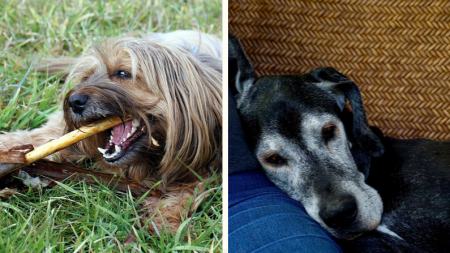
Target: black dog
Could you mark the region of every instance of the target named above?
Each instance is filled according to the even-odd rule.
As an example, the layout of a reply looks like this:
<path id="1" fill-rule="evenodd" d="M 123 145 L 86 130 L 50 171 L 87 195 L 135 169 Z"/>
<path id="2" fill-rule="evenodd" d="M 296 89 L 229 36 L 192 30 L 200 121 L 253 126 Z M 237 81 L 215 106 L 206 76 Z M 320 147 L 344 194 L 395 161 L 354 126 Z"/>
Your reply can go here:
<path id="1" fill-rule="evenodd" d="M 320 68 L 303 75 L 265 76 L 256 78 L 252 67 L 237 39 L 230 37 L 229 42 L 229 52 L 230 62 L 236 62 L 236 75 L 230 73 L 238 93 L 236 99 L 250 148 L 254 151 L 266 174 L 276 185 L 304 206 L 308 214 L 332 234 L 346 252 L 450 252 L 450 143 L 419 139 L 413 140 L 401 140 L 384 136 L 378 129 L 368 126 L 359 90 L 356 84 L 332 68 Z M 347 98 L 351 105 L 352 113 L 345 107 Z"/>

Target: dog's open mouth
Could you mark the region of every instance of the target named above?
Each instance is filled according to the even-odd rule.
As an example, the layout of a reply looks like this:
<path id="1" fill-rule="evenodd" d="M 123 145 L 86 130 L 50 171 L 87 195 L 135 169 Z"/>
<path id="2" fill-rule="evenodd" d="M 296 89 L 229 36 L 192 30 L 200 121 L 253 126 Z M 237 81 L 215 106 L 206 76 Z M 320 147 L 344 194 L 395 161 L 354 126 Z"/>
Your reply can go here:
<path id="1" fill-rule="evenodd" d="M 98 150 L 102 153 L 105 160 L 106 161 L 111 163 L 117 161 L 125 155 L 127 151 L 137 139 L 139 139 L 145 132 L 145 128 L 146 126 L 136 119 L 132 120 L 116 126 L 112 128 L 110 138 L 104 149 L 99 147 L 98 146 Z"/>

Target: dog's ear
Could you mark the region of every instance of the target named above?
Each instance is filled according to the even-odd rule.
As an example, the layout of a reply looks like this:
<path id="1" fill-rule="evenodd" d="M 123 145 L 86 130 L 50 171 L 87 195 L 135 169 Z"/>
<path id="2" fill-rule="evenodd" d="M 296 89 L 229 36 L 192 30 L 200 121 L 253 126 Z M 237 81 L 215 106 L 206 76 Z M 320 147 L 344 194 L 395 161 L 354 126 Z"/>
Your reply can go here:
<path id="1" fill-rule="evenodd" d="M 355 83 L 333 68 L 319 68 L 312 71 L 311 74 L 317 79 L 321 81 L 318 85 L 331 91 L 341 109 L 341 110 L 345 107 L 346 99 L 348 99 L 352 108 L 353 114 L 353 136 L 360 147 L 371 156 L 378 157 L 384 153 L 384 148 L 379 138 L 373 133 L 368 124 L 359 89 Z"/>
<path id="2" fill-rule="evenodd" d="M 231 35 L 229 35 L 228 42 L 228 51 L 229 63 L 237 67 L 238 68 L 231 68 L 232 70 L 235 69 L 235 70 L 230 72 L 229 80 L 235 80 L 235 87 L 237 92 L 242 93 L 247 89 L 254 83 L 255 79 L 255 73 L 253 67 L 247 57 L 238 39 Z M 234 87 L 231 87 L 232 91 Z"/>

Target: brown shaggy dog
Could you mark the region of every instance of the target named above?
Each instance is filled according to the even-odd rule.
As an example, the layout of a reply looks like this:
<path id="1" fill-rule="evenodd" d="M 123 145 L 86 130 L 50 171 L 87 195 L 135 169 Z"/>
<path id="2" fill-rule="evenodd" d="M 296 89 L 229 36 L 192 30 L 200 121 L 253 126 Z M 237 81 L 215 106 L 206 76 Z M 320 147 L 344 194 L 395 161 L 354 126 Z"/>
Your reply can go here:
<path id="1" fill-rule="evenodd" d="M 19 144 L 32 144 L 36 147 L 82 126 L 109 116 L 116 115 L 123 118 L 131 116 L 133 120 L 91 137 L 57 154 L 60 160 L 79 162 L 85 158 L 93 158 L 98 168 L 111 173 L 124 173 L 126 177 L 149 185 L 156 180 L 162 180 L 167 195 L 161 201 L 149 200 L 145 202 L 148 209 L 156 212 L 164 202 L 161 214 L 175 231 L 188 200 L 192 195 L 192 189 L 196 186 L 195 177 L 188 167 L 204 175 L 204 169 L 221 153 L 221 124 L 222 120 L 221 101 L 222 97 L 221 86 L 222 81 L 221 66 L 221 41 L 214 37 L 194 31 L 178 31 L 165 34 L 155 34 L 146 39 L 130 38 L 113 38 L 93 47 L 88 53 L 77 59 L 58 59 L 50 61 L 45 68 L 52 74 L 70 67 L 66 82 L 66 87 L 73 87 L 67 94 L 62 104 L 62 110 L 49 117 L 47 124 L 40 128 L 29 131 L 21 131 L 0 135 L 0 149 L 7 149 Z M 160 227 L 164 221 L 154 221 Z"/>

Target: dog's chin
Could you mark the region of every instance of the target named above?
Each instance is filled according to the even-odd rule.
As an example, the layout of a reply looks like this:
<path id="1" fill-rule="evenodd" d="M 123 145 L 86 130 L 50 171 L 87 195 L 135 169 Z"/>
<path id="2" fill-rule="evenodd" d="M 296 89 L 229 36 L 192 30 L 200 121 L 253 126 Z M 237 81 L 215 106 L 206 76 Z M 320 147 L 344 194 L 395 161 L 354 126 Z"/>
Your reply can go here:
<path id="1" fill-rule="evenodd" d="M 328 229 L 332 235 L 338 239 L 345 240 L 353 240 L 366 233 L 371 231 L 376 230 L 377 227 L 379 223 L 378 223 L 373 227 L 369 228 L 347 229 L 336 230 L 330 231 L 330 229 Z"/>

